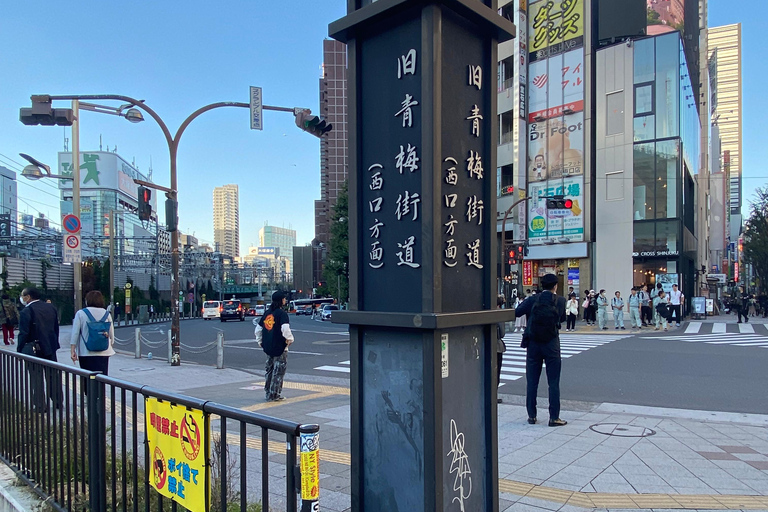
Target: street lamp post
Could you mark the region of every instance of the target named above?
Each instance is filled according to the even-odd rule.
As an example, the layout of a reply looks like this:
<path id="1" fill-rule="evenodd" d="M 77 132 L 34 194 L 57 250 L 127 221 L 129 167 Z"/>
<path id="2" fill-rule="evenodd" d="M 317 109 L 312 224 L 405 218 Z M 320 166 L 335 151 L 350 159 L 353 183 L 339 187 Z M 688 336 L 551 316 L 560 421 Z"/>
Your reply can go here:
<path id="1" fill-rule="evenodd" d="M 525 197 L 513 203 L 506 211 L 502 221 L 501 241 L 499 255 L 500 255 L 501 273 L 500 279 L 503 280 L 506 275 L 505 266 L 505 257 L 504 252 L 506 249 L 506 222 L 510 214 L 514 208 L 518 205 L 531 199 L 531 197 Z"/>
<path id="2" fill-rule="evenodd" d="M 146 105 L 144 101 L 121 95 L 39 95 L 31 98 L 45 99 L 49 102 L 57 100 L 72 100 L 75 121 L 73 123 L 73 161 L 75 175 L 73 193 L 78 203 L 72 206 L 79 215 L 79 141 L 76 137 L 75 123 L 80 100 L 114 100 L 128 103 L 116 110 L 117 115 L 122 115 L 132 122 L 138 122 L 144 118 L 133 107 L 141 108 L 154 119 L 162 130 L 169 148 L 170 158 L 170 189 L 146 182 L 139 182 L 139 184 L 164 191 L 174 205 L 174 209 L 178 209 L 177 162 L 177 152 L 180 139 L 188 125 L 201 114 L 220 107 L 230 107 L 251 108 L 250 103 L 234 102 L 218 102 L 201 107 L 186 118 L 173 136 L 165 123 L 155 111 Z M 181 362 L 180 355 L 179 294 L 179 241 L 176 226 L 170 226 L 172 266 L 171 285 L 172 315 L 171 337 L 172 351 L 172 366 L 179 366 Z M 319 137 L 331 130 L 331 126 L 317 117 L 310 117 L 310 109 L 292 108 L 263 105 L 264 110 L 280 111 L 294 113 L 297 125 L 306 131 Z M 75 292 L 82 291 L 82 284 L 80 279 Z M 124 108 L 129 108 L 125 115 L 121 113 Z M 177 219 L 177 211 L 173 212 Z"/>

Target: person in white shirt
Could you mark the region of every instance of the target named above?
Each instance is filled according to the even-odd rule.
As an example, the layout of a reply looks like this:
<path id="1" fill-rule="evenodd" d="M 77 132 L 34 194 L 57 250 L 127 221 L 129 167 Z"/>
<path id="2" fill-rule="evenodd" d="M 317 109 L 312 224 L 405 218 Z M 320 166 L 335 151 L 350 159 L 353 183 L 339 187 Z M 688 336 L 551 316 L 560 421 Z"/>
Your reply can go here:
<path id="1" fill-rule="evenodd" d="M 684 300 L 684 296 L 678 288 L 678 284 L 673 284 L 673 288 L 669 295 L 669 301 L 671 305 L 672 312 L 674 316 L 677 327 L 680 327 L 681 315 L 681 306 Z M 671 323 L 671 317 L 670 320 Z"/>
<path id="2" fill-rule="evenodd" d="M 94 290 L 87 293 L 85 299 L 86 306 L 85 310 L 79 310 L 75 316 L 73 322 L 70 344 L 71 348 L 71 357 L 73 362 L 79 362 L 81 369 L 108 374 L 109 357 L 115 354 L 113 347 L 114 339 L 114 328 L 111 315 L 107 313 L 103 296 L 100 291 Z M 96 321 L 100 321 L 106 316 L 106 322 L 110 323 L 108 345 L 105 351 L 89 351 L 86 345 L 89 335 L 88 324 L 91 320 L 86 313 L 86 309 Z"/>

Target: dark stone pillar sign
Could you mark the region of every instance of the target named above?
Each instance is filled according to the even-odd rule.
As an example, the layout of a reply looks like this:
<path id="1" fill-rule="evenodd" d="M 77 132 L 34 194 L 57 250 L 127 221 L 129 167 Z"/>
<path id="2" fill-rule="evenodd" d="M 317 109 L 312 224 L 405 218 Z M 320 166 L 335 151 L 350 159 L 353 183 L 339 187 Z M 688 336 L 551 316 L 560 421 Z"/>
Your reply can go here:
<path id="1" fill-rule="evenodd" d="M 352 504 L 355 511 L 498 511 L 496 388 L 496 323 L 510 318 L 510 310 L 496 310 L 496 123 L 497 42 L 514 38 L 515 26 L 496 13 L 496 0 L 349 0 L 349 15 L 330 25 L 329 35 L 348 44 L 349 80 L 350 262 L 350 310 L 333 313 L 333 322 L 350 324 L 351 348 L 352 466 Z"/>

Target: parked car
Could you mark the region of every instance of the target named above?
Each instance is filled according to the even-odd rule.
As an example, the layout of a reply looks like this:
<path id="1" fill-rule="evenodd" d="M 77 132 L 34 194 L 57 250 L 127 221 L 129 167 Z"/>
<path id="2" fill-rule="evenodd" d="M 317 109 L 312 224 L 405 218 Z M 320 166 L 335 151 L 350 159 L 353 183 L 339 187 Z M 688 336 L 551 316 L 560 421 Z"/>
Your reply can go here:
<path id="1" fill-rule="evenodd" d="M 212 318 L 220 318 L 220 308 L 221 304 L 220 301 L 204 301 L 202 309 L 202 316 L 204 320 L 209 320 Z"/>
<path id="2" fill-rule="evenodd" d="M 323 308 L 321 315 L 321 321 L 330 320 L 331 316 L 332 312 L 341 309 L 336 305 L 325 305 Z"/>
<path id="3" fill-rule="evenodd" d="M 220 317 L 221 322 L 224 322 L 229 319 L 238 319 L 243 322 L 245 318 L 245 312 L 240 300 L 234 299 L 223 301 L 221 306 Z"/>

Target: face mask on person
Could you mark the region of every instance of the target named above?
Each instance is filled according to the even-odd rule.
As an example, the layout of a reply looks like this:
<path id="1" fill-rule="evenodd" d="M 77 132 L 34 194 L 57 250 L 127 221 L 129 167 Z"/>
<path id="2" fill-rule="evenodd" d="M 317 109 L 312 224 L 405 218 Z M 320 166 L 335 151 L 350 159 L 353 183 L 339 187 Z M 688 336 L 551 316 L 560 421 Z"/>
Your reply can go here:
<path id="1" fill-rule="evenodd" d="M 19 297 L 19 300 L 22 306 L 26 306 L 27 304 L 24 299 L 23 297 Z"/>

